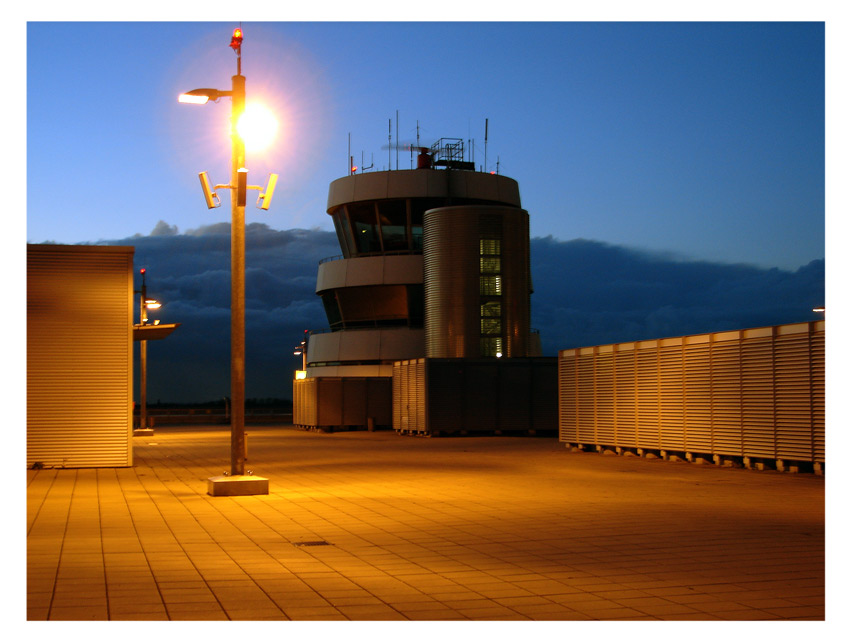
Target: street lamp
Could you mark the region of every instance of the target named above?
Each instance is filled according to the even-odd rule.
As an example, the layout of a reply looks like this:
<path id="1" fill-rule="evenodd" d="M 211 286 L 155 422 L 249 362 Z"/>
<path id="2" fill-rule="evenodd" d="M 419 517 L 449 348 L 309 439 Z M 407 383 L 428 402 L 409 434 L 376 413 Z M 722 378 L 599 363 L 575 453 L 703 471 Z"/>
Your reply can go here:
<path id="1" fill-rule="evenodd" d="M 140 427 L 138 430 L 147 430 L 147 396 L 146 389 L 147 367 L 147 339 L 140 339 Z M 161 303 L 153 299 L 148 298 L 145 279 L 146 269 L 142 268 L 140 272 L 142 279 L 141 289 L 133 292 L 140 295 L 139 327 L 144 328 L 148 324 L 147 310 L 152 309 L 157 309 L 161 307 Z M 154 324 L 159 324 L 158 319 Z M 143 334 L 139 331 L 140 336 Z"/>
<path id="2" fill-rule="evenodd" d="M 241 73 L 241 45 L 243 37 L 241 28 L 235 28 L 229 45 L 237 56 L 237 74 L 232 77 L 232 89 L 228 91 L 205 88 L 192 90 L 177 98 L 181 103 L 201 104 L 218 101 L 222 97 L 230 97 L 232 101 L 231 128 L 232 157 L 231 162 L 231 179 L 229 184 L 219 184 L 213 189 L 205 172 L 199 174 L 208 209 L 220 205 L 215 189 L 224 188 L 231 190 L 231 407 L 231 477 L 241 477 L 245 475 L 246 450 L 244 417 L 245 397 L 245 213 L 247 189 L 261 190 L 258 202 L 262 202 L 261 208 L 268 210 L 278 175 L 271 175 L 264 193 L 259 186 L 248 186 L 245 164 L 245 144 L 237 129 L 238 122 L 245 109 L 245 78 Z M 268 493 L 268 484 L 265 480 L 265 492 L 260 484 L 254 485 L 226 486 L 228 481 L 222 481 L 222 488 L 210 478 L 209 493 L 215 495 L 251 494 Z"/>
<path id="3" fill-rule="evenodd" d="M 296 356 L 301 356 L 302 360 L 302 366 L 300 371 L 296 371 L 295 379 L 302 379 L 306 378 L 307 349 L 309 332 L 308 330 L 304 330 L 304 335 L 299 345 L 295 347 L 293 354 Z"/>

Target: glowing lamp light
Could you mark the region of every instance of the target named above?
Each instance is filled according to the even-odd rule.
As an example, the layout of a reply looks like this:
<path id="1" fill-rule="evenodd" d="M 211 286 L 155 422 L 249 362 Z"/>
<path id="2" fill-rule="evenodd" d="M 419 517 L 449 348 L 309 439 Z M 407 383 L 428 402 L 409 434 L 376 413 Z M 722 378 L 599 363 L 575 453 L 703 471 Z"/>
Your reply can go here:
<path id="1" fill-rule="evenodd" d="M 161 307 L 161 303 L 156 300 L 152 299 L 145 299 L 145 304 L 146 308 L 151 309 L 156 309 Z"/>
<path id="2" fill-rule="evenodd" d="M 274 139 L 278 130 L 278 121 L 270 110 L 260 104 L 248 104 L 237 122 L 237 132 L 243 140 L 247 149 L 254 150 L 261 150 L 267 147 Z"/>
<path id="3" fill-rule="evenodd" d="M 295 379 L 306 379 L 306 371 L 302 370 L 299 370 L 295 371 Z"/>
<path id="4" fill-rule="evenodd" d="M 182 103 L 195 104 L 206 104 L 209 100 L 209 96 L 205 95 L 193 95 L 189 93 L 185 93 L 178 96 L 178 102 Z"/>

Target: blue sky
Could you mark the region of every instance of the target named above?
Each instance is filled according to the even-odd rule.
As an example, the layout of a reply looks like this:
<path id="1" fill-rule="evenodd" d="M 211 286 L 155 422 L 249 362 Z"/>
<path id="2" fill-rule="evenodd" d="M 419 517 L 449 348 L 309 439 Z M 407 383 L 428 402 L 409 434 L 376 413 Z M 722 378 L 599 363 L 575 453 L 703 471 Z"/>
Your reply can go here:
<path id="1" fill-rule="evenodd" d="M 823 23 L 368 23 L 244 22 L 243 66 L 249 102 L 261 98 L 281 116 L 281 132 L 271 151 L 247 157 L 252 183 L 261 184 L 269 171 L 281 174 L 271 211 L 247 208 L 247 219 L 277 229 L 332 229 L 325 207 L 328 182 L 346 174 L 349 140 L 355 164 L 409 168 L 411 156 L 386 150 L 391 121 L 393 141 L 415 142 L 418 125 L 423 144 L 447 136 L 475 142 L 475 165 L 484 165 L 487 120 L 487 168 L 517 179 L 533 236 L 589 240 L 667 253 L 678 259 L 750 264 L 793 270 L 825 255 L 825 67 Z M 228 100 L 200 108 L 176 103 L 178 93 L 200 87 L 228 89 L 237 61 L 228 45 L 234 22 L 30 22 L 27 26 L 27 242 L 76 243 L 148 235 L 161 220 L 183 232 L 230 219 L 226 193 L 220 210 L 205 208 L 196 173 L 207 170 L 215 184 L 229 179 Z"/>

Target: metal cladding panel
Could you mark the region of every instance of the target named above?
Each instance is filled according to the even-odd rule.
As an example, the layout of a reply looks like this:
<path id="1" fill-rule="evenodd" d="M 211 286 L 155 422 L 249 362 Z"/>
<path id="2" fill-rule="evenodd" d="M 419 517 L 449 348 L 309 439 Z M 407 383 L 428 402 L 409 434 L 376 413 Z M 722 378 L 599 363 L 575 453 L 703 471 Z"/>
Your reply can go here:
<path id="1" fill-rule="evenodd" d="M 454 431 L 464 429 L 464 397 L 467 385 L 465 368 L 452 361 L 442 360 L 426 359 L 427 363 L 425 370 L 425 384 L 427 391 L 427 429 L 435 431 Z"/>
<path id="2" fill-rule="evenodd" d="M 656 342 L 639 342 L 636 353 L 637 395 L 638 437 L 638 447 L 653 449 L 660 449 L 661 443 L 659 421 L 660 401 L 659 388 L 658 350 Z"/>
<path id="3" fill-rule="evenodd" d="M 342 378 L 343 394 L 343 411 L 341 424 L 345 426 L 361 426 L 367 423 L 367 378 Z"/>
<path id="4" fill-rule="evenodd" d="M 392 426 L 392 407 L 393 403 L 392 390 L 392 379 L 386 377 L 382 378 L 366 378 L 366 416 L 374 418 L 376 426 Z"/>
<path id="5" fill-rule="evenodd" d="M 686 429 L 684 441 L 688 451 L 704 453 L 710 453 L 714 452 L 712 445 L 711 375 L 710 360 L 710 344 L 706 341 L 697 343 L 687 343 L 684 348 L 684 377 L 683 384 Z"/>
<path id="6" fill-rule="evenodd" d="M 659 377 L 660 421 L 659 425 L 661 442 L 661 448 L 667 450 L 685 450 L 686 425 L 684 411 L 684 394 L 682 390 L 684 385 L 683 364 L 683 349 L 680 340 L 679 344 L 669 345 L 665 344 L 659 351 Z"/>
<path id="7" fill-rule="evenodd" d="M 397 430 L 401 429 L 402 422 L 401 413 L 402 415 L 403 385 L 401 375 L 401 364 L 404 362 L 394 362 L 392 376 L 392 427 Z"/>
<path id="8" fill-rule="evenodd" d="M 812 403 L 812 377 L 810 369 L 810 359 L 811 345 L 808 331 L 789 334 L 777 334 L 775 342 L 774 364 L 776 435 L 776 455 L 784 460 L 813 460 Z"/>
<path id="9" fill-rule="evenodd" d="M 578 405 L 577 424 L 577 433 L 580 442 L 597 444 L 596 429 L 596 412 L 595 407 L 596 403 L 595 386 L 595 359 L 591 348 L 590 352 L 580 351 L 577 361 L 577 401 Z"/>
<path id="10" fill-rule="evenodd" d="M 554 357 L 535 357 L 528 360 L 531 366 L 531 427 L 536 430 L 556 431 L 558 427 L 558 359 Z"/>
<path id="11" fill-rule="evenodd" d="M 394 429 L 407 432 L 420 432 L 424 431 L 425 412 L 424 359 L 415 359 L 395 362 L 393 367 L 392 388 L 393 401 L 392 410 L 392 424 Z"/>
<path id="12" fill-rule="evenodd" d="M 712 424 L 712 452 L 718 454 L 729 454 L 738 456 L 743 454 L 743 428 L 742 395 L 741 356 L 740 339 L 732 340 L 714 339 L 710 344 L 710 377 Z"/>
<path id="13" fill-rule="evenodd" d="M 613 351 L 597 351 L 595 358 L 594 382 L 596 395 L 595 402 L 596 435 L 595 440 L 597 444 L 606 445 L 616 445 L 615 428 L 614 387 L 614 360 Z"/>
<path id="14" fill-rule="evenodd" d="M 615 407 L 615 441 L 618 446 L 635 447 L 637 443 L 636 385 L 635 380 L 635 347 L 625 347 L 620 346 L 616 350 L 614 357 L 614 398 L 613 402 Z"/>
<path id="15" fill-rule="evenodd" d="M 528 215 L 524 210 L 510 207 L 469 205 L 437 208 L 425 212 L 423 226 L 426 356 L 432 358 L 481 358 L 481 265 L 480 242 L 482 238 L 482 226 L 489 219 L 499 219 L 501 245 L 500 249 L 501 327 L 505 357 L 524 357 L 528 355 L 530 336 L 530 293 L 531 287 L 529 254 Z"/>
<path id="16" fill-rule="evenodd" d="M 495 394 L 490 400 L 497 405 L 498 420 L 494 429 L 509 431 L 523 430 L 530 428 L 533 411 L 532 389 L 533 385 L 532 370 L 530 362 L 506 359 L 498 361 L 498 383 Z M 525 365 L 513 365 L 520 362 Z"/>
<path id="17" fill-rule="evenodd" d="M 572 349 L 559 352 L 558 362 L 558 419 L 559 441 L 569 443 L 579 443 L 578 425 L 579 419 L 578 410 L 579 402 L 577 361 L 578 357 L 578 350 Z"/>
<path id="18" fill-rule="evenodd" d="M 741 346 L 743 439 L 743 455 L 755 457 L 773 458 L 776 452 L 775 437 L 775 407 L 773 367 L 773 346 L 771 336 L 743 340 Z"/>
<path id="19" fill-rule="evenodd" d="M 824 321 L 813 323 L 813 330 L 811 336 L 811 362 L 810 366 L 812 378 L 812 426 L 813 460 L 817 462 L 824 462 L 826 452 L 825 447 L 826 443 L 825 438 L 825 342 Z"/>
<path id="20" fill-rule="evenodd" d="M 499 371 L 497 367 L 499 362 L 495 359 L 473 363 L 464 361 L 466 390 L 462 397 L 463 407 L 463 419 L 462 424 L 458 429 L 469 431 L 492 431 L 498 428 L 499 419 L 498 404 L 494 399 L 499 389 Z"/>
<path id="21" fill-rule="evenodd" d="M 558 382 L 557 358 L 552 357 L 497 359 L 490 358 L 468 359 L 419 359 L 419 370 L 424 370 L 427 394 L 424 400 L 426 422 L 422 424 L 422 431 L 465 432 L 517 431 L 536 429 L 555 430 L 558 426 L 558 407 L 556 403 Z"/>
<path id="22" fill-rule="evenodd" d="M 340 426 L 343 422 L 343 393 L 342 378 L 332 377 L 325 377 L 321 378 L 317 378 L 317 411 L 316 426 Z"/>
<path id="23" fill-rule="evenodd" d="M 126 467 L 132 465 L 132 351 L 133 249 L 128 247 L 32 245 L 27 247 L 27 467 L 39 462 L 43 467 Z"/>
<path id="24" fill-rule="evenodd" d="M 298 379 L 293 381 L 293 424 L 303 426 L 314 426 L 318 425 L 317 418 L 317 401 L 318 379 L 314 378 Z"/>

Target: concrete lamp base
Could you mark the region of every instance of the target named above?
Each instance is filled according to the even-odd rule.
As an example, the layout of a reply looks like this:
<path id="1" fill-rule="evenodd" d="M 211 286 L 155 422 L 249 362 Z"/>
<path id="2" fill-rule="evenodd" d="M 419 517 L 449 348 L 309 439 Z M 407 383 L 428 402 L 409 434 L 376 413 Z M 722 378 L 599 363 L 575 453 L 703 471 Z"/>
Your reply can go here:
<path id="1" fill-rule="evenodd" d="M 133 436 L 151 436 L 154 434 L 154 430 L 151 428 L 138 428 L 133 430 Z"/>
<path id="2" fill-rule="evenodd" d="M 219 476 L 208 478 L 208 495 L 216 496 L 268 495 L 269 491 L 269 484 L 268 479 L 251 475 L 240 475 L 236 476 Z"/>

